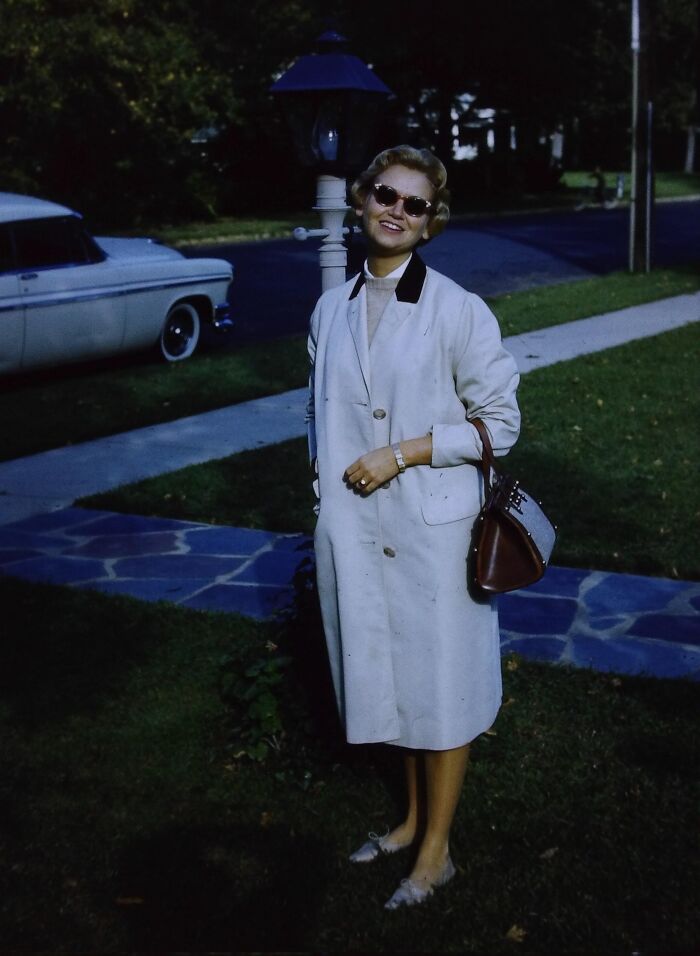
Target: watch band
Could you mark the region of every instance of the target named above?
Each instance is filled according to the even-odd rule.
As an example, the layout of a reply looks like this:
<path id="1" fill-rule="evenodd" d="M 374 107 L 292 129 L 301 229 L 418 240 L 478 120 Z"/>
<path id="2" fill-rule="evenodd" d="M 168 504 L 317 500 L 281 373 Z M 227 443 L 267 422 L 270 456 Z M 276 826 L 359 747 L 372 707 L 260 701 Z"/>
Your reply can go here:
<path id="1" fill-rule="evenodd" d="M 406 465 L 401 451 L 399 442 L 396 442 L 391 445 L 392 450 L 394 454 L 399 471 L 399 473 L 404 473 L 406 469 Z"/>

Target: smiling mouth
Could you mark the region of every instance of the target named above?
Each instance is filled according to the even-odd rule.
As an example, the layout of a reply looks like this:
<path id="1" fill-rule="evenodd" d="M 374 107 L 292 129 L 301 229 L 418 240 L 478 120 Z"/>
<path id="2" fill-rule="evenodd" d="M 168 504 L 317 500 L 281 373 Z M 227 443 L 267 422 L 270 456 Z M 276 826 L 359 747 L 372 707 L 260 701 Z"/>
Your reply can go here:
<path id="1" fill-rule="evenodd" d="M 403 228 L 394 223 L 386 221 L 380 221 L 380 225 L 388 229 L 393 232 L 402 232 Z"/>

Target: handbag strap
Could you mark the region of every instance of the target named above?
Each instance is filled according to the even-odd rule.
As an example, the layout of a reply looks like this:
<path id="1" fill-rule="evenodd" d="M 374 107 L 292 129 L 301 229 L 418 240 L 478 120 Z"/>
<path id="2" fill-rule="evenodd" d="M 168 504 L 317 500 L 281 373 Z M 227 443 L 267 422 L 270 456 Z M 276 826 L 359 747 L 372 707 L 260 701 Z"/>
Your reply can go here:
<path id="1" fill-rule="evenodd" d="M 491 487 L 491 471 L 498 471 L 489 436 L 486 427 L 481 419 L 477 418 L 469 419 L 471 424 L 475 426 L 482 442 L 482 457 L 480 462 L 484 483 L 484 488 L 486 496 L 490 493 Z"/>

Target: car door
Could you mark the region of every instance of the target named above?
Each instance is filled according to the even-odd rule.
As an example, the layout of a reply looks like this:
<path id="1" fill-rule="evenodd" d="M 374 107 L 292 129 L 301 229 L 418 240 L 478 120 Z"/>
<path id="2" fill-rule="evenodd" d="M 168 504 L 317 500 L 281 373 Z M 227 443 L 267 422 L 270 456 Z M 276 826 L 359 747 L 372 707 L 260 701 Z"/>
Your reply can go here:
<path id="1" fill-rule="evenodd" d="M 10 230 L 8 225 L 0 223 L 0 374 L 18 370 L 21 364 L 24 334 L 24 316 L 22 295 L 13 257 Z"/>
<path id="2" fill-rule="evenodd" d="M 22 367 L 27 368 L 79 360 L 110 354 L 119 350 L 123 342 L 126 310 L 124 297 L 114 285 L 109 263 L 84 228 L 78 217 L 70 216 L 15 222 L 12 227 L 25 313 L 25 335 Z"/>

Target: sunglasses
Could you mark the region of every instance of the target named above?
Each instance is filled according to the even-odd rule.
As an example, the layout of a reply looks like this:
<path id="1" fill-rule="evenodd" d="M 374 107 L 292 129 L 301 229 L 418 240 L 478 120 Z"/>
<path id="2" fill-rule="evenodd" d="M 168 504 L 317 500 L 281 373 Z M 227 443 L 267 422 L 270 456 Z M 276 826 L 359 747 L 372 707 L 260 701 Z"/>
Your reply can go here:
<path id="1" fill-rule="evenodd" d="M 403 207 L 406 214 L 412 217 L 420 217 L 428 213 L 433 207 L 433 203 L 419 196 L 407 196 L 400 193 L 395 189 L 388 185 L 380 183 L 375 183 L 372 187 L 372 192 L 374 197 L 379 204 L 386 207 L 395 206 L 399 199 L 403 200 Z"/>

